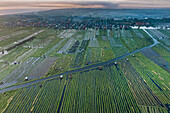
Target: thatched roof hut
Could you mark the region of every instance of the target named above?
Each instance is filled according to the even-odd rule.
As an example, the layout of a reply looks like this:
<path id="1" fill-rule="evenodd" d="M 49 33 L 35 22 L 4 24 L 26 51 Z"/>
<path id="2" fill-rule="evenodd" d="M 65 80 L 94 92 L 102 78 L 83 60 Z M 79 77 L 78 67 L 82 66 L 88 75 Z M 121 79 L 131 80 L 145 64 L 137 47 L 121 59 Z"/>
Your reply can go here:
<path id="1" fill-rule="evenodd" d="M 69 79 L 72 79 L 71 73 L 69 76 Z"/>
<path id="2" fill-rule="evenodd" d="M 63 79 L 63 75 L 60 75 L 60 79 Z"/>
<path id="3" fill-rule="evenodd" d="M 0 84 L 1 86 L 3 83 L 3 81 L 1 81 Z"/>
<path id="4" fill-rule="evenodd" d="M 99 70 L 103 70 L 102 66 L 99 66 Z"/>
<path id="5" fill-rule="evenodd" d="M 30 77 L 25 77 L 25 81 L 28 81 L 28 78 Z"/>
<path id="6" fill-rule="evenodd" d="M 42 84 L 39 84 L 40 89 L 42 86 Z"/>

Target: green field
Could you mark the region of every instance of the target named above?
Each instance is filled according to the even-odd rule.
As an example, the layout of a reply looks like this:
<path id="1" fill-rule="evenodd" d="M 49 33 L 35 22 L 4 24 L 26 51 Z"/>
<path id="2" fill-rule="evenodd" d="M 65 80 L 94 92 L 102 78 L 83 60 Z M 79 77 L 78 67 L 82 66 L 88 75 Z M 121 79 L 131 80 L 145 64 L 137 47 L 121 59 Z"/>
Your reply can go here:
<path id="1" fill-rule="evenodd" d="M 43 83 L 43 87 L 39 89 L 38 85 L 30 88 L 21 89 L 18 94 L 19 95 L 14 96 L 13 100 L 8 106 L 6 109 L 6 112 L 10 111 L 17 112 L 41 112 L 45 110 L 45 111 L 56 112 L 59 110 L 59 112 L 92 112 L 90 111 L 99 112 L 125 112 L 129 111 L 140 112 L 139 108 L 136 103 L 128 86 L 125 78 L 121 72 L 117 70 L 115 66 L 111 67 L 109 67 L 102 71 L 97 70 L 81 73 L 83 74 L 77 73 L 72 75 L 73 79 L 68 79 L 67 76 L 64 76 L 64 79 L 61 81 L 58 79 L 50 81 Z M 48 97 L 43 101 L 46 96 Z M 54 108 L 55 109 L 50 109 L 50 108 Z M 26 104 L 31 103 L 28 105 Z M 62 102 L 61 104 L 59 103 Z"/>
<path id="2" fill-rule="evenodd" d="M 169 37 L 170 35 L 169 31 L 165 30 L 147 30 L 150 34 L 163 44 L 169 48 L 170 48 L 170 41 Z"/>
<path id="3" fill-rule="evenodd" d="M 4 47 L 9 44 L 16 42 L 19 40 L 24 38 L 38 31 L 40 28 L 35 28 L 37 29 L 33 28 L 16 28 L 10 29 L 6 28 L 8 29 L 2 29 L 2 31 L 0 31 L 1 36 L 0 37 L 4 37 L 4 40 L 0 40 L 0 47 Z"/>
<path id="4" fill-rule="evenodd" d="M 58 30 L 51 28 L 30 28 L 32 27 L 23 28 L 17 27 L 11 28 L 0 26 L 0 36 L 2 40 L 0 43 L 0 47 L 8 47 L 9 44 L 13 44 L 41 30 L 45 31 L 35 35 L 33 39 L 23 42 L 4 54 L 0 51 L 0 91 L 10 86 L 18 88 L 16 89 L 0 93 L 0 112 L 5 113 L 11 112 L 16 113 L 38 113 L 45 112 L 54 113 L 52 112 L 61 113 L 138 113 L 168 113 L 170 102 L 170 76 L 169 72 L 170 54 L 169 50 L 161 42 L 150 47 L 154 42 L 150 36 L 141 29 L 117 30 L 118 29 L 108 30 L 98 30 L 94 29 L 76 30 L 72 29 L 62 30 Z M 159 65 L 160 64 L 154 61 L 160 59 L 167 63 Z M 159 31 L 167 36 L 169 31 Z M 28 81 L 24 81 L 25 77 L 29 77 Z M 62 74 L 64 78 L 60 79 L 60 74 Z M 132 54 L 128 54 L 131 52 L 135 52 Z"/>
<path id="5" fill-rule="evenodd" d="M 154 46 L 153 49 L 154 50 L 158 53 L 169 63 L 170 63 L 170 57 L 169 50 L 166 48 L 159 44 L 159 45 Z"/>
<path id="6" fill-rule="evenodd" d="M 142 78 L 146 83 L 159 98 L 160 99 L 162 103 L 167 104 L 169 104 L 170 102 L 168 96 L 169 98 L 169 89 L 170 91 L 169 86 L 170 88 L 169 83 L 169 77 L 170 77 L 168 72 L 162 69 L 162 68 L 155 64 L 140 53 L 138 53 L 135 58 L 129 58 L 129 59 L 131 63 L 134 67 L 140 74 Z"/>

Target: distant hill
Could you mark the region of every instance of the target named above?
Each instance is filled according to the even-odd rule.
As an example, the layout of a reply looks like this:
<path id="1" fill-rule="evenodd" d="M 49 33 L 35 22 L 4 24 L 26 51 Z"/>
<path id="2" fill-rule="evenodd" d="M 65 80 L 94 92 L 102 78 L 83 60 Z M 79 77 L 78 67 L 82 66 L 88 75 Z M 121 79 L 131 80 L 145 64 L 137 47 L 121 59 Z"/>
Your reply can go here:
<path id="1" fill-rule="evenodd" d="M 170 18 L 170 9 L 105 9 L 87 8 L 84 9 L 82 8 L 74 9 L 56 9 L 44 11 L 35 12 L 27 13 L 16 14 L 8 15 L 1 15 L 0 18 L 0 24 L 1 22 L 12 21 L 10 20 L 14 21 L 18 19 L 18 15 L 28 15 L 25 17 L 30 18 L 34 17 L 32 16 L 29 17 L 29 15 L 40 16 L 72 16 L 76 16 L 83 17 L 88 16 L 102 18 L 116 18 L 120 19 L 135 18 L 141 19 L 146 18 L 157 18 L 155 19 L 164 18 Z"/>
<path id="2" fill-rule="evenodd" d="M 170 17 L 170 9 L 54 9 L 52 10 L 44 11 L 37 13 L 38 15 L 45 16 L 89 16 L 91 15 L 93 17 L 98 17 L 111 18 L 115 17 L 113 18 L 130 18 L 128 17 L 137 18 L 143 18 L 147 17 L 158 18 Z"/>

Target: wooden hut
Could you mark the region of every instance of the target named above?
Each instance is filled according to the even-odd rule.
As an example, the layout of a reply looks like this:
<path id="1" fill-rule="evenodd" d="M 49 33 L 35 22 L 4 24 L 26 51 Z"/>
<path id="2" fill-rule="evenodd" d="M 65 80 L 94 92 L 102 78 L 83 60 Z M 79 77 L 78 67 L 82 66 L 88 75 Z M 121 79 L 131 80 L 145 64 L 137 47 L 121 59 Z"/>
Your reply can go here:
<path id="1" fill-rule="evenodd" d="M 69 76 L 69 79 L 72 79 L 71 73 Z"/>
<path id="2" fill-rule="evenodd" d="M 42 86 L 42 84 L 39 84 L 40 89 Z"/>
<path id="3" fill-rule="evenodd" d="M 103 69 L 101 65 L 99 68 L 99 70 L 102 70 Z"/>
<path id="4" fill-rule="evenodd" d="M 63 75 L 60 75 L 60 79 L 63 79 Z"/>
<path id="5" fill-rule="evenodd" d="M 28 81 L 28 77 L 25 77 L 25 81 Z"/>

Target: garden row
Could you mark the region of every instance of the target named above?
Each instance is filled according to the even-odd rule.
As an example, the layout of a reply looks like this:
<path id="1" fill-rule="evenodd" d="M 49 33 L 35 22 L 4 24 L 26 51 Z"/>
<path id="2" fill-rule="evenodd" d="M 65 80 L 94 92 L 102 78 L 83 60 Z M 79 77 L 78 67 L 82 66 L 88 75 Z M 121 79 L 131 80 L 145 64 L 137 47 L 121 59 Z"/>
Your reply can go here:
<path id="1" fill-rule="evenodd" d="M 17 42 L 17 41 L 22 39 L 38 31 L 39 30 L 41 30 L 39 28 L 33 29 L 35 28 L 11 28 L 13 29 L 9 28 L 7 30 L 3 31 L 1 31 L 0 36 L 1 34 L 0 38 L 3 37 L 4 37 L 4 39 L 0 41 L 0 47 L 4 47 L 15 42 Z M 21 32 L 22 30 L 22 33 L 20 33 L 16 34 L 16 32 Z M 6 29 L 5 27 L 4 29 Z M 15 33 L 15 36 L 14 34 Z"/>
<path id="2" fill-rule="evenodd" d="M 101 112 L 105 113 L 109 113 L 116 112 L 114 113 L 121 112 L 123 113 L 128 112 L 140 112 L 140 111 L 132 94 L 128 86 L 125 78 L 121 71 L 116 68 L 115 66 L 110 66 L 112 67 L 107 67 L 102 70 L 94 70 L 87 72 L 81 73 L 77 73 L 73 75 L 73 79 L 68 81 L 68 83 L 63 99 L 62 105 L 60 111 L 61 113 L 72 112 L 77 112 L 81 113 L 90 112 L 97 113 Z"/>
<path id="3" fill-rule="evenodd" d="M 159 30 L 154 29 L 151 29 L 147 30 L 149 33 L 159 41 L 170 48 L 170 38 L 168 35 L 167 37 L 168 33 L 169 32 L 164 31 L 160 32 Z M 162 34 L 162 32 L 163 32 L 163 33 Z"/>
<path id="4" fill-rule="evenodd" d="M 128 84 L 139 106 L 140 105 L 153 106 L 164 107 L 164 106 L 160 100 L 158 98 L 152 91 L 140 75 L 135 69 L 129 61 L 123 60 L 120 62 L 122 70 L 125 75 L 126 78 L 128 82 Z M 132 58 L 131 60 L 133 60 Z"/>
<path id="5" fill-rule="evenodd" d="M 145 82 L 150 88 L 153 92 L 159 99 L 164 105 L 167 104 L 169 104 L 169 95 L 170 97 L 169 89 L 170 91 L 169 86 L 169 74 L 168 72 L 164 70 L 153 62 L 140 53 L 137 53 L 135 58 L 131 57 L 129 57 L 129 60 L 130 62 L 138 73 L 139 73 Z"/>
<path id="6" fill-rule="evenodd" d="M 77 49 L 79 46 L 80 42 L 77 40 L 69 50 L 69 51 L 67 52 L 72 54 L 73 53 L 74 54 L 77 50 Z"/>
<path id="7" fill-rule="evenodd" d="M 7 108 L 6 107 L 5 113 L 12 112 L 47 112 L 53 113 L 51 112 L 56 112 L 59 106 L 59 102 L 61 98 L 63 89 L 64 88 L 65 80 L 59 81 L 61 80 L 57 79 L 55 80 L 51 80 L 53 81 L 46 82 L 42 84 L 42 88 L 38 85 L 26 88 L 20 89 L 20 90 L 17 94 L 13 99 Z"/>
<path id="8" fill-rule="evenodd" d="M 130 30 L 128 34 L 130 33 L 132 37 L 129 37 L 129 35 L 122 35 L 122 33 L 120 38 L 125 47 L 130 51 L 133 51 L 150 45 L 154 42 L 153 41 L 147 34 L 140 30 L 139 32 L 145 37 L 143 38 L 138 37 L 134 31 L 132 30 Z"/>
<path id="9" fill-rule="evenodd" d="M 74 67 L 78 67 L 82 66 L 84 58 L 84 56 L 86 52 L 86 50 L 88 46 L 90 40 L 83 40 L 80 46 L 76 55 L 74 63 Z"/>
<path id="10" fill-rule="evenodd" d="M 5 110 L 5 112 L 56 112 L 60 113 L 77 112 L 82 113 L 87 112 L 91 112 L 95 113 L 101 112 L 110 113 L 115 112 L 115 113 L 119 112 L 123 113 L 128 112 L 141 112 L 130 90 L 126 79 L 121 71 L 115 66 L 109 66 L 111 67 L 106 67 L 102 70 L 92 70 L 87 72 L 79 73 L 72 74 L 72 79 L 67 79 L 66 75 L 62 80 L 56 79 L 42 83 L 41 88 L 40 85 L 33 86 L 26 88 L 20 89 L 19 93 L 13 98 L 9 105 Z"/>
<path id="11" fill-rule="evenodd" d="M 152 49 L 158 53 L 169 63 L 170 63 L 170 51 L 166 48 L 164 47 L 160 44 L 157 45 L 152 48 Z"/>

